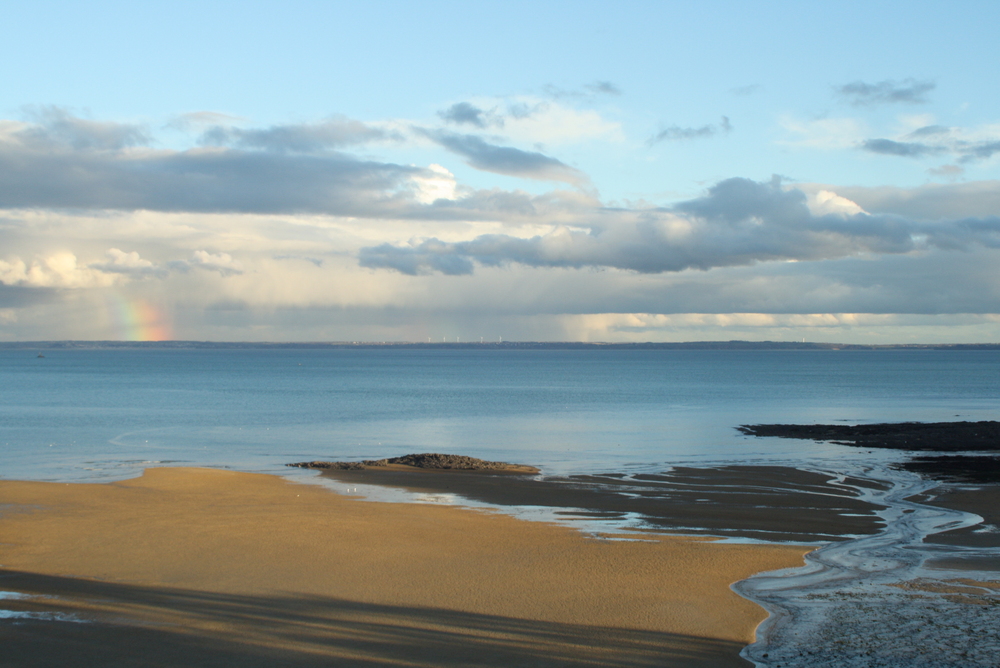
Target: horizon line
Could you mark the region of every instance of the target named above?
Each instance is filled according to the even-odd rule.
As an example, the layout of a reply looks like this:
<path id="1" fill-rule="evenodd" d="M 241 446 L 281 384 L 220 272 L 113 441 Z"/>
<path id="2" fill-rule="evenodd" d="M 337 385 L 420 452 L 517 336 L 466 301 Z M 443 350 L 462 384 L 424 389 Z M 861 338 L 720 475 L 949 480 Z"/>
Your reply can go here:
<path id="1" fill-rule="evenodd" d="M 922 343 L 855 343 L 765 340 L 758 341 L 734 339 L 726 340 L 614 342 L 596 341 L 513 341 L 509 340 L 488 342 L 432 341 L 277 341 L 225 341 L 176 339 L 153 341 L 140 341 L 116 339 L 79 340 L 74 338 L 47 340 L 0 341 L 0 348 L 69 348 L 106 347 L 129 348 L 154 347 L 168 348 L 277 347 L 394 347 L 441 348 L 515 348 L 519 347 L 544 348 L 572 347 L 615 348 L 694 348 L 701 347 L 724 348 L 852 349 L 930 348 L 934 349 L 951 348 L 1000 349 L 1000 342 L 977 342 L 955 343 L 932 342 Z"/>

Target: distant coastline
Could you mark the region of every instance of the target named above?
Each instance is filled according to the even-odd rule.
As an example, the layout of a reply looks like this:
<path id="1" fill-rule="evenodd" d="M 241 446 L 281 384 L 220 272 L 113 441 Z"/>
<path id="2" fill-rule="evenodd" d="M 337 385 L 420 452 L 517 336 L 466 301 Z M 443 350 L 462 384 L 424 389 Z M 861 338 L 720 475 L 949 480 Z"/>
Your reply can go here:
<path id="1" fill-rule="evenodd" d="M 924 344 L 856 344 L 813 342 L 755 341 L 732 340 L 728 341 L 654 342 L 625 343 L 508 341 L 498 342 L 374 342 L 350 341 L 318 342 L 264 342 L 182 341 L 178 340 L 160 341 L 94 341 L 59 340 L 53 341 L 0 341 L 0 350 L 113 349 L 333 349 L 368 348 L 448 349 L 555 350 L 594 350 L 598 349 L 643 350 L 778 350 L 791 351 L 836 350 L 872 351 L 877 350 L 1000 350 L 1000 343 Z"/>

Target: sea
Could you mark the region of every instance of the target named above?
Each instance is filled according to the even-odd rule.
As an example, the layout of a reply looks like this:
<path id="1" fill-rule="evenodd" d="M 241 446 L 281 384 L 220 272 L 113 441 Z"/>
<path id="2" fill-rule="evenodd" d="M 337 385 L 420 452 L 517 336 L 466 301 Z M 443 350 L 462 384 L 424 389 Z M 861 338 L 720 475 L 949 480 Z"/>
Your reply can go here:
<path id="1" fill-rule="evenodd" d="M 632 349 L 598 346 L 578 349 L 461 347 L 171 348 L 137 346 L 106 349 L 0 349 L 0 474 L 1 478 L 52 481 L 108 481 L 137 476 L 145 466 L 204 466 L 296 476 L 286 463 L 315 460 L 353 461 L 427 452 L 442 452 L 537 466 L 546 474 L 662 471 L 674 465 L 779 464 L 825 468 L 843 459 L 883 461 L 903 456 L 892 451 L 866 451 L 836 444 L 743 436 L 735 427 L 759 423 L 856 423 L 908 421 L 991 420 L 1000 418 L 1000 350 L 910 349 L 840 350 Z"/>
<path id="2" fill-rule="evenodd" d="M 680 465 L 774 464 L 830 472 L 832 485 L 850 487 L 873 506 L 885 527 L 878 532 L 814 546 L 803 567 L 756 575 L 733 585 L 735 591 L 765 607 L 771 614 L 742 654 L 758 668 L 995 666 L 1000 644 L 981 629 L 1000 628 L 1000 587 L 996 587 L 1000 548 L 932 544 L 926 537 L 954 528 L 979 526 L 978 532 L 1000 532 L 976 515 L 921 504 L 913 499 L 941 484 L 891 466 L 909 456 L 904 452 L 789 439 L 746 437 L 735 428 L 744 424 L 994 420 L 1000 418 L 1000 349 L 705 349 L 410 346 L 192 348 L 154 345 L 106 348 L 0 348 L 0 478 L 68 482 L 101 482 L 135 477 L 149 466 L 202 466 L 285 475 L 300 482 L 333 485 L 314 471 L 287 467 L 288 463 L 318 460 L 352 461 L 426 452 L 448 453 L 537 466 L 547 476 L 614 473 L 618 482 Z M 609 531 L 641 528 L 641 517 L 621 520 L 568 520 L 600 539 L 611 539 Z M 360 490 L 370 500 L 473 504 L 466 499 L 413 497 L 376 490 Z M 527 519 L 562 521 L 558 510 L 526 507 L 514 512 Z M 0 619 L 27 614 L 0 610 Z M 941 566 L 944 558 L 965 565 Z"/>

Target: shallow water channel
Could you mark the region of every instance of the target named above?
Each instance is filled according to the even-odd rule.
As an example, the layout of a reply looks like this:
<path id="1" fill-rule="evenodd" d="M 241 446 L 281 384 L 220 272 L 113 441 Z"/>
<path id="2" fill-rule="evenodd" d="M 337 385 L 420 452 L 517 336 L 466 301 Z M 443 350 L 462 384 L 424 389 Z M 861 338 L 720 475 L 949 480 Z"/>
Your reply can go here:
<path id="1" fill-rule="evenodd" d="M 741 653 L 759 668 L 822 667 L 904 667 L 996 666 L 1000 650 L 1000 593 L 997 571 L 949 570 L 927 566 L 940 552 L 940 546 L 924 544 L 924 538 L 935 533 L 975 525 L 983 520 L 977 515 L 918 503 L 907 499 L 942 484 L 913 474 L 880 467 L 849 474 L 889 484 L 880 489 L 854 486 L 862 499 L 885 508 L 878 512 L 886 527 L 879 533 L 828 544 L 807 555 L 805 567 L 761 574 L 735 584 L 733 590 L 768 609 L 770 616 L 757 630 L 757 640 Z M 997 548 L 947 548 L 969 558 L 997 556 Z M 838 484 L 851 486 L 842 475 Z"/>

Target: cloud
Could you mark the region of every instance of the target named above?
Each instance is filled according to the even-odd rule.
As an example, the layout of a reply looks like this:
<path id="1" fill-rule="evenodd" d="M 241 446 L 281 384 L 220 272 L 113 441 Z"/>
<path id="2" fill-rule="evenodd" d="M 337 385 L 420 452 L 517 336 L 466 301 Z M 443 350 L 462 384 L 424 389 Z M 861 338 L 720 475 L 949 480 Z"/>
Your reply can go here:
<path id="1" fill-rule="evenodd" d="M 733 88 L 728 92 L 738 96 L 748 96 L 759 92 L 763 87 L 759 84 L 753 84 L 749 85 Z"/>
<path id="2" fill-rule="evenodd" d="M 975 130 L 968 130 L 961 128 L 952 128 L 936 125 L 930 125 L 921 127 L 901 137 L 904 141 L 883 138 L 867 139 L 859 144 L 860 149 L 879 154 L 903 157 L 920 158 L 950 153 L 959 163 L 967 163 L 989 159 L 1000 151 L 1000 128 L 992 126 Z M 917 138 L 922 141 L 909 141 Z"/>
<path id="3" fill-rule="evenodd" d="M 484 116 L 485 112 L 481 109 L 467 102 L 460 102 L 454 104 L 446 110 L 437 113 L 446 122 L 460 125 L 467 124 L 481 129 L 487 127 L 487 122 Z"/>
<path id="4" fill-rule="evenodd" d="M 711 124 L 695 128 L 691 127 L 683 128 L 676 125 L 662 130 L 647 140 L 647 145 L 652 146 L 663 141 L 669 141 L 686 140 L 712 137 L 719 133 L 728 134 L 732 129 L 729 118 L 722 115 L 719 125 Z"/>
<path id="5" fill-rule="evenodd" d="M 153 140 L 147 130 L 140 125 L 88 120 L 74 116 L 65 108 L 54 106 L 26 107 L 26 115 L 35 122 L 15 134 L 18 140 L 24 144 L 42 148 L 65 146 L 77 150 L 116 151 L 131 147 L 148 145 Z"/>
<path id="6" fill-rule="evenodd" d="M 492 107 L 485 119 L 494 128 L 503 128 L 503 135 L 511 141 L 535 145 L 577 144 L 584 141 L 602 140 L 607 141 L 623 141 L 624 135 L 620 123 L 607 120 L 594 109 L 577 109 L 555 101 L 526 96 L 491 101 Z M 499 109 L 506 110 L 502 114 Z"/>
<path id="7" fill-rule="evenodd" d="M 826 150 L 833 149 L 854 148 L 871 133 L 863 122 L 854 118 L 822 118 L 803 121 L 787 116 L 781 119 L 781 124 L 784 129 L 796 137 L 794 139 L 777 141 L 779 145 L 785 145 Z"/>
<path id="8" fill-rule="evenodd" d="M 214 126 L 227 126 L 248 120 L 243 117 L 218 112 L 206 111 L 197 111 L 177 115 L 164 125 L 165 128 L 183 131 L 189 131 L 198 128 L 202 128 Z"/>
<path id="9" fill-rule="evenodd" d="M 475 169 L 512 176 L 551 181 L 559 181 L 579 186 L 587 183 L 588 179 L 584 174 L 556 159 L 537 152 L 524 151 L 519 149 L 491 144 L 474 135 L 457 134 L 444 131 L 422 130 L 423 134 L 446 149 L 465 158 L 467 163 Z"/>
<path id="10" fill-rule="evenodd" d="M 10 257 L 6 260 L 0 260 L 0 283 L 5 285 L 35 288 L 77 288 L 106 287 L 115 283 L 118 277 L 90 267 L 81 267 L 75 254 L 68 252 L 58 252 L 45 257 L 41 257 L 28 262 L 18 257 Z"/>
<path id="11" fill-rule="evenodd" d="M 616 96 L 620 96 L 622 93 L 621 89 L 611 81 L 603 80 L 597 80 L 591 83 L 583 85 L 581 89 L 568 89 L 562 88 L 553 84 L 548 84 L 544 86 L 544 90 L 547 95 L 553 98 L 559 99 L 564 98 L 586 98 L 599 95 Z"/>
<path id="12" fill-rule="evenodd" d="M 853 215 L 867 213 L 856 203 L 830 190 L 820 190 L 816 192 L 807 193 L 807 206 L 812 216 L 822 216 L 831 214 L 842 215 Z"/>
<path id="13" fill-rule="evenodd" d="M 936 87 L 935 83 L 928 81 L 918 81 L 910 77 L 900 82 L 892 80 L 886 80 L 873 84 L 857 81 L 835 87 L 836 93 L 851 104 L 855 106 L 873 106 L 881 104 L 923 104 L 928 101 L 926 95 Z"/>
<path id="14" fill-rule="evenodd" d="M 473 101 L 458 102 L 436 113 L 447 125 L 462 126 L 474 130 L 491 129 L 511 141 L 535 144 L 563 144 L 596 139 L 620 140 L 623 136 L 619 123 L 606 121 L 597 111 L 590 109 L 577 109 L 560 102 L 529 96 L 516 96 L 496 98 L 480 98 Z M 605 95 L 613 95 L 614 86 L 608 82 L 598 82 L 586 88 Z M 562 91 L 551 96 L 558 98 L 588 98 L 592 96 L 581 92 Z"/>
<path id="15" fill-rule="evenodd" d="M 322 268 L 323 264 L 323 260 L 321 258 L 317 258 L 305 256 L 289 255 L 274 255 L 273 259 L 278 261 L 297 260 L 308 262 L 318 268 Z"/>
<path id="16" fill-rule="evenodd" d="M 921 157 L 939 154 L 945 150 L 943 148 L 915 142 L 899 142 L 887 139 L 870 139 L 863 142 L 861 148 L 867 151 L 879 154 L 907 157 Z"/>
<path id="17" fill-rule="evenodd" d="M 990 158 L 1000 151 L 1000 141 L 989 141 L 985 142 L 981 142 L 969 145 L 958 145 L 958 151 L 962 156 L 958 159 L 962 162 L 970 162 L 976 160 L 984 160 Z"/>
<path id="18" fill-rule="evenodd" d="M 416 186 L 415 200 L 424 204 L 432 204 L 439 200 L 455 200 L 457 184 L 455 177 L 450 171 L 438 164 L 431 164 L 428 168 L 428 174 L 415 176 L 412 179 Z"/>
<path id="19" fill-rule="evenodd" d="M 345 117 L 335 117 L 324 122 L 311 124 L 278 125 L 263 129 L 244 129 L 219 125 L 211 126 L 202 135 L 198 143 L 208 146 L 230 146 L 246 149 L 257 149 L 276 152 L 313 153 L 391 138 L 385 131 Z"/>
<path id="20" fill-rule="evenodd" d="M 936 168 L 927 169 L 927 173 L 933 176 L 936 176 L 954 179 L 961 177 L 965 172 L 964 168 L 957 165 L 946 164 Z"/>
<path id="21" fill-rule="evenodd" d="M 181 151 L 148 149 L 134 146 L 139 136 L 136 127 L 83 121 L 53 111 L 59 122 L 19 126 L 0 135 L 0 199 L 7 208 L 80 208 L 95 209 L 224 212 L 305 212 L 350 215 L 385 215 L 416 204 L 412 199 L 413 177 L 433 175 L 418 167 L 362 160 L 334 151 L 310 154 L 314 150 L 373 137 L 379 133 L 349 121 L 303 126 L 286 126 L 253 132 L 244 131 L 226 136 L 235 143 L 253 148 L 204 147 Z"/>
<path id="22" fill-rule="evenodd" d="M 548 233 L 527 239 L 498 234 L 483 235 L 468 241 L 446 243 L 434 238 L 400 247 L 387 244 L 363 248 L 358 257 L 362 267 L 391 269 L 410 275 L 429 273 L 472 274 L 475 264 L 490 267 L 511 264 L 555 268 L 611 268 L 644 273 L 657 273 L 747 265 L 771 261 L 812 261 L 866 254 L 900 254 L 928 248 L 964 250 L 973 246 L 1000 247 L 1000 220 L 997 216 L 927 224 L 892 216 L 863 214 L 847 200 L 833 201 L 832 212 L 817 216 L 810 210 L 809 197 L 798 189 L 784 189 L 777 179 L 767 184 L 736 178 L 716 183 L 704 197 L 680 203 L 669 209 L 608 213 L 608 218 L 582 230 L 561 226 Z"/>
<path id="23" fill-rule="evenodd" d="M 889 186 L 872 187 L 850 186 L 834 186 L 826 184 L 800 184 L 800 188 L 810 192 L 814 190 L 835 190 L 838 194 L 858 203 L 866 212 L 926 221 L 944 221 L 965 218 L 988 218 L 1000 212 L 1000 181 L 987 180 L 948 184 L 927 184 L 914 188 L 904 188 Z"/>
<path id="24" fill-rule="evenodd" d="M 103 272 L 121 274 L 137 278 L 152 276 L 163 277 L 168 273 L 166 269 L 157 266 L 149 260 L 141 258 L 138 252 L 133 251 L 127 253 L 117 248 L 110 248 L 106 253 L 108 260 L 102 263 L 93 263 L 88 266 Z"/>
<path id="25" fill-rule="evenodd" d="M 243 270 L 242 264 L 227 253 L 217 253 L 213 254 L 207 251 L 199 250 L 194 252 L 190 261 L 190 265 L 196 267 L 207 270 L 217 272 L 224 277 L 242 274 Z"/>
<path id="26" fill-rule="evenodd" d="M 907 135 L 906 138 L 911 139 L 917 139 L 925 137 L 933 137 L 951 133 L 951 128 L 939 125 L 928 125 L 918 128 Z"/>
<path id="27" fill-rule="evenodd" d="M 622 94 L 621 88 L 609 81 L 596 81 L 590 84 L 587 84 L 583 87 L 590 92 L 596 94 L 618 96 Z"/>

